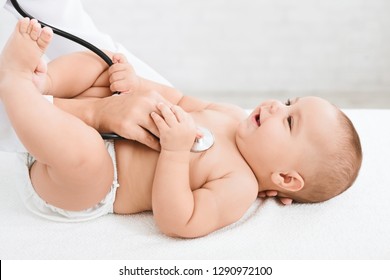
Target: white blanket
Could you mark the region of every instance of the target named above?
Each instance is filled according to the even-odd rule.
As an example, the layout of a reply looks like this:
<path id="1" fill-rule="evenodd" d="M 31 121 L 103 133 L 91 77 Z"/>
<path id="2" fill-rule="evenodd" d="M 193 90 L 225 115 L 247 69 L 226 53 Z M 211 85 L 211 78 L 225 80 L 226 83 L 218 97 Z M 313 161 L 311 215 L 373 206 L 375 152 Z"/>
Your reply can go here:
<path id="1" fill-rule="evenodd" d="M 390 129 L 388 123 L 390 116 L 390 110 L 345 110 L 354 122 L 360 134 L 364 151 L 364 160 L 360 174 L 355 184 L 345 193 L 327 202 L 313 205 L 295 204 L 291 206 L 282 206 L 275 199 L 262 200 L 258 199 L 243 218 L 235 224 L 202 238 L 187 240 L 165 237 L 157 228 L 151 212 L 128 216 L 109 215 L 89 222 L 68 224 L 48 221 L 36 216 L 25 209 L 17 194 L 17 185 L 26 183 L 28 177 L 22 154 L 0 152 L 0 259 L 238 259 L 390 259 L 390 206 L 388 200 L 390 196 L 390 177 L 388 173 L 390 153 Z"/>

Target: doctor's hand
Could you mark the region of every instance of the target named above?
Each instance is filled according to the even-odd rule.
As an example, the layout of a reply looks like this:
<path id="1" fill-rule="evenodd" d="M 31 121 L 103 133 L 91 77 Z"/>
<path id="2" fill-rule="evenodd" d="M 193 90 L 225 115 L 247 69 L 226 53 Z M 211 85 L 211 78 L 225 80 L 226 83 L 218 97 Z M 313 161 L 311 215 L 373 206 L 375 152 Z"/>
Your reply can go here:
<path id="1" fill-rule="evenodd" d="M 94 117 L 96 124 L 93 126 L 100 132 L 113 132 L 127 139 L 134 140 L 146 145 L 155 150 L 160 150 L 160 145 L 157 137 L 159 137 L 159 131 L 151 117 L 151 113 L 156 111 L 158 104 L 163 103 L 172 106 L 169 102 L 164 99 L 161 95 L 154 91 L 150 91 L 146 92 L 138 92 L 134 94 L 127 94 L 115 95 L 101 99 L 98 99 L 94 108 Z"/>

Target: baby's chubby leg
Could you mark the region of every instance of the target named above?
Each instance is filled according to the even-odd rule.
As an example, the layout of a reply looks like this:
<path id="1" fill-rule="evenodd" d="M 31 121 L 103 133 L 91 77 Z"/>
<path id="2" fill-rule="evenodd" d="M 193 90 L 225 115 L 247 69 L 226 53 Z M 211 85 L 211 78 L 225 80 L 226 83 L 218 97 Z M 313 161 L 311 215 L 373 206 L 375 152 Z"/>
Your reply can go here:
<path id="1" fill-rule="evenodd" d="M 55 97 L 62 98 L 93 97 L 105 97 L 113 95 L 109 88 L 108 73 L 107 74 L 108 66 L 100 57 L 89 51 L 87 52 L 77 52 L 62 56 L 52 61 L 48 64 L 48 77 L 49 83 L 47 93 Z"/>
<path id="2" fill-rule="evenodd" d="M 111 159 L 99 134 L 94 130 L 75 117 L 55 107 L 44 99 L 34 83 L 34 77 L 42 55 L 52 39 L 52 30 L 47 28 L 42 29 L 36 20 L 24 19 L 20 20 L 0 56 L 0 98 L 4 105 L 13 126 L 20 139 L 27 149 L 37 160 L 30 172 L 32 182 L 35 189 L 42 198 L 49 203 L 68 210 L 81 210 L 91 207 L 105 197 L 109 190 L 113 179 L 113 165 Z"/>

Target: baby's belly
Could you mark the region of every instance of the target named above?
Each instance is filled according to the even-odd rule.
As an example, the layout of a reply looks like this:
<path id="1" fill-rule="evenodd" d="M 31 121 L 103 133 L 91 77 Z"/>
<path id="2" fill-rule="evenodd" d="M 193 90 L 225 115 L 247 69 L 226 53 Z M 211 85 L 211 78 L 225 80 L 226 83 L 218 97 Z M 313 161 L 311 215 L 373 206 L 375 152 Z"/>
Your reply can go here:
<path id="1" fill-rule="evenodd" d="M 152 150 L 136 142 L 130 141 L 115 141 L 115 147 L 117 164 L 119 187 L 117 191 L 116 198 L 114 205 L 114 212 L 120 214 L 132 214 L 152 210 L 152 185 L 157 161 L 159 153 Z"/>

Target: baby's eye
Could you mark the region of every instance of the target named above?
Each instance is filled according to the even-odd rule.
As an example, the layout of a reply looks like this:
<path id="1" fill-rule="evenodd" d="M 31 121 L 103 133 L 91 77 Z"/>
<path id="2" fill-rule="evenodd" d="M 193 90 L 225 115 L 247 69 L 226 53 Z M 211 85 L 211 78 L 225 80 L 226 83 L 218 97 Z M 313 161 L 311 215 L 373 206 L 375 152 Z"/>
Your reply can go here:
<path id="1" fill-rule="evenodd" d="M 285 103 L 286 106 L 290 106 L 291 105 L 291 101 L 289 98 Z"/>
<path id="2" fill-rule="evenodd" d="M 287 119 L 290 130 L 292 129 L 292 118 L 290 115 Z"/>

